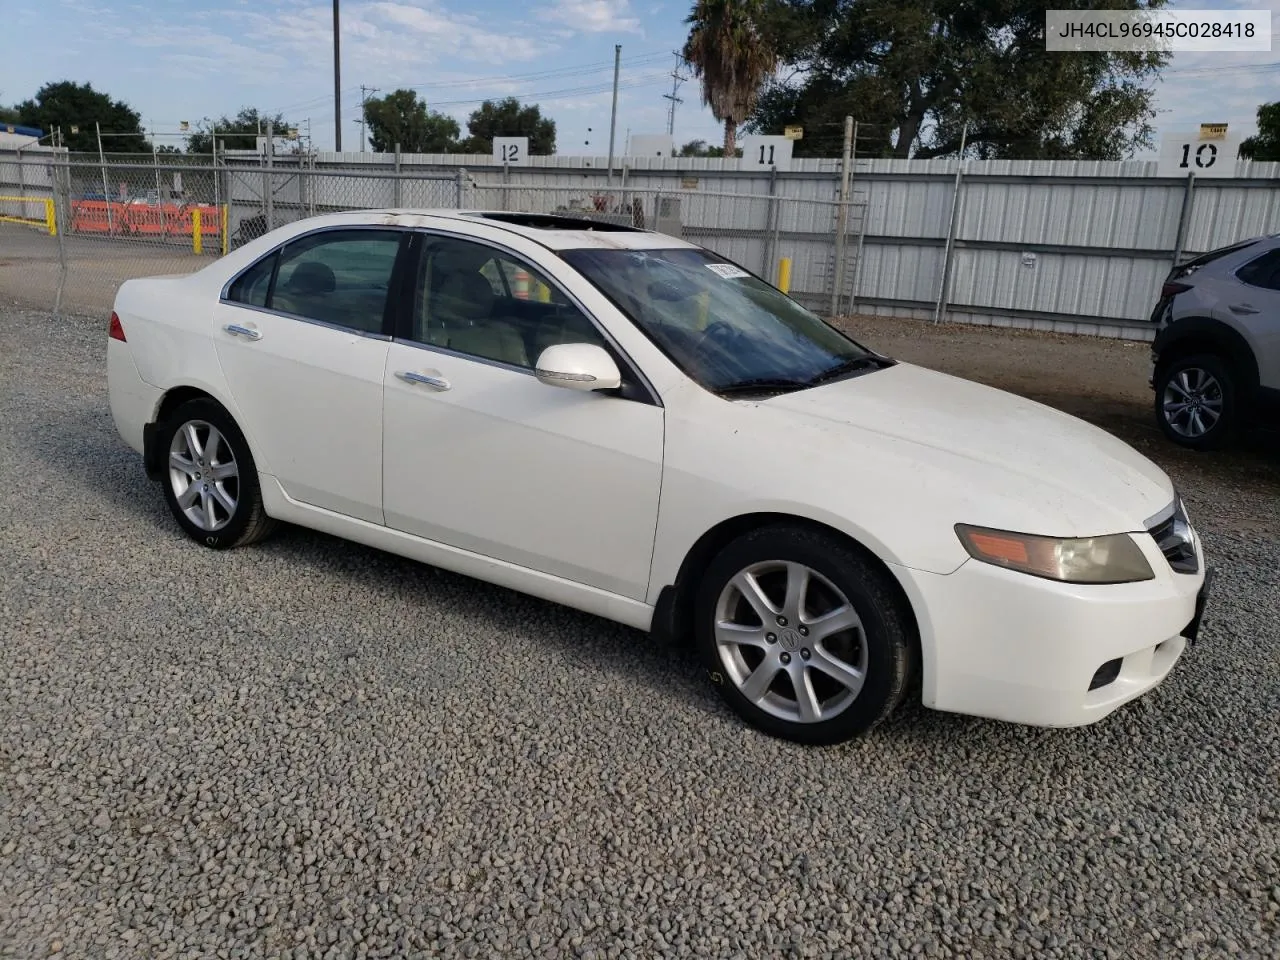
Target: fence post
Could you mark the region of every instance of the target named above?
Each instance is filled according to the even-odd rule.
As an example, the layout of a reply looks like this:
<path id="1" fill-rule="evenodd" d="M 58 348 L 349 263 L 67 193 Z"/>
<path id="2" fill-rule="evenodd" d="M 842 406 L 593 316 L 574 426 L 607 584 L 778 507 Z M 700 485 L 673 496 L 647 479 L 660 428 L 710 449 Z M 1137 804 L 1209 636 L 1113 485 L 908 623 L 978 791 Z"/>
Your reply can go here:
<path id="1" fill-rule="evenodd" d="M 962 128 L 960 151 L 957 156 L 957 162 L 950 216 L 944 250 L 944 257 L 933 319 L 934 324 L 939 322 L 949 294 L 949 289 L 963 173 L 965 163 L 963 156 L 967 138 L 967 121 Z"/>
<path id="2" fill-rule="evenodd" d="M 456 187 L 456 206 L 459 210 L 464 208 L 464 195 L 466 171 L 465 168 L 459 168 L 455 177 Z"/>
<path id="3" fill-rule="evenodd" d="M 843 285 L 848 209 L 849 186 L 854 124 L 852 116 L 846 116 L 841 165 L 841 182 L 837 215 L 837 231 L 835 247 L 835 262 L 833 266 L 830 302 L 830 313 L 833 317 L 838 314 L 840 294 Z"/>
<path id="4" fill-rule="evenodd" d="M 777 189 L 778 172 L 776 166 L 770 166 L 769 196 L 766 220 L 766 234 L 763 245 L 762 269 L 760 276 L 768 280 L 776 277 L 775 268 L 775 261 L 777 250 L 779 207 L 779 202 L 776 197 Z"/>
<path id="5" fill-rule="evenodd" d="M 398 141 L 394 146 L 394 170 L 395 176 L 393 188 L 393 207 L 400 208 L 403 202 L 402 183 L 401 179 L 402 169 L 401 145 Z"/>
<path id="6" fill-rule="evenodd" d="M 1188 232 L 1193 201 L 1193 194 L 1195 173 L 1193 169 L 1188 174 L 1184 190 L 1173 254 L 1173 267 L 1177 267 L 1182 256 L 1187 232 Z"/>
<path id="7" fill-rule="evenodd" d="M 63 221 L 61 229 L 56 230 L 59 268 L 55 294 L 54 313 L 55 318 L 59 316 L 68 271 L 68 267 L 64 236 L 71 221 L 71 212 L 69 207 L 70 185 L 70 172 L 69 163 L 64 158 L 63 162 L 56 163 L 53 167 L 55 204 L 58 209 L 55 213 L 55 218 L 60 214 Z"/>
<path id="8" fill-rule="evenodd" d="M 266 229 L 269 233 L 274 228 L 273 182 L 272 178 L 273 156 L 273 138 L 272 123 L 269 119 L 266 123 L 266 130 L 264 182 L 264 199 L 266 223 Z"/>

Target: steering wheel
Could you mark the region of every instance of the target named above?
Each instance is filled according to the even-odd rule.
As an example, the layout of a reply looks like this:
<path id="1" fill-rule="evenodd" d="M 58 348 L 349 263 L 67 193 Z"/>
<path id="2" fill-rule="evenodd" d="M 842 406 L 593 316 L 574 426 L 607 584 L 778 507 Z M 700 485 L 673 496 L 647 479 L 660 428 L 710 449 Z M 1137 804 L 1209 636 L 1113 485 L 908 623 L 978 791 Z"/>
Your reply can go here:
<path id="1" fill-rule="evenodd" d="M 708 348 L 714 345 L 719 345 L 732 354 L 732 344 L 738 341 L 745 335 L 724 320 L 717 320 L 709 324 L 693 344 L 690 351 L 692 358 L 700 364 L 704 365 Z"/>

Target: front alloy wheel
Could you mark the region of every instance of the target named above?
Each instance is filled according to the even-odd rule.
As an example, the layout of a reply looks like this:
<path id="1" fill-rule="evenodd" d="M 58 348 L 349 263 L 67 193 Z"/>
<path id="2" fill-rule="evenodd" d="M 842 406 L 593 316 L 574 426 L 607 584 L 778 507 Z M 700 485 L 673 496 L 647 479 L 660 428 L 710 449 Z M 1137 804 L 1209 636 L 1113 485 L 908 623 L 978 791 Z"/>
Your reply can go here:
<path id="1" fill-rule="evenodd" d="M 889 574 L 858 546 L 823 530 L 798 524 L 780 524 L 749 532 L 726 546 L 707 568 L 695 603 L 697 645 L 709 674 L 725 701 L 746 721 L 772 735 L 808 744 L 835 744 L 865 732 L 887 717 L 901 700 L 916 659 L 917 644 L 911 615 Z"/>

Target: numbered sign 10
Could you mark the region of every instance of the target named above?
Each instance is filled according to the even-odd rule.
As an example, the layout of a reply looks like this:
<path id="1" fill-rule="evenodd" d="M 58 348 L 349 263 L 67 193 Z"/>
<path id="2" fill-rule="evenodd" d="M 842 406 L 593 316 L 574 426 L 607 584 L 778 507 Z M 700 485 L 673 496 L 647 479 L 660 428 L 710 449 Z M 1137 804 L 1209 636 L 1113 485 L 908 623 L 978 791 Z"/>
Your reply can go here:
<path id="1" fill-rule="evenodd" d="M 528 137 L 498 137 L 493 139 L 493 156 L 495 161 L 504 165 L 528 165 Z"/>
<path id="2" fill-rule="evenodd" d="M 1200 133 L 1171 134 L 1162 138 L 1158 170 L 1158 176 L 1184 178 L 1192 172 L 1198 177 L 1233 177 L 1236 173 L 1237 155 L 1240 143 L 1240 136 L 1225 136 L 1213 139 L 1201 139 Z"/>
<path id="3" fill-rule="evenodd" d="M 784 136 L 772 136 L 750 135 L 742 140 L 743 155 L 740 161 L 740 169 L 755 169 L 767 171 L 775 166 L 781 173 L 789 170 L 795 141 Z"/>

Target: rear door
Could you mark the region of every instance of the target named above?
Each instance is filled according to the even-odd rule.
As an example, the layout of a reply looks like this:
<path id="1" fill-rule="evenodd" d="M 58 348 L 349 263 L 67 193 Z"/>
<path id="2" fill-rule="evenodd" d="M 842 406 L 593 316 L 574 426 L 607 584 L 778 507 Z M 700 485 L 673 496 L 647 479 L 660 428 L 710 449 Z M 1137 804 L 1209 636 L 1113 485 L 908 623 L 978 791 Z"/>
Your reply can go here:
<path id="1" fill-rule="evenodd" d="M 1253 349 L 1258 363 L 1261 386 L 1280 390 L 1280 247 L 1269 251 L 1241 266 L 1220 289 L 1224 297 L 1220 307 L 1222 315 L 1218 318 L 1230 323 L 1243 333 Z"/>
<path id="2" fill-rule="evenodd" d="M 252 442 L 260 449 L 286 494 L 301 502 L 374 523 L 382 524 L 382 394 L 395 298 L 389 297 L 399 260 L 410 236 L 406 231 L 354 227 L 319 231 L 292 239 L 282 249 L 254 265 L 232 284 L 216 310 L 215 342 L 223 372 Z"/>

